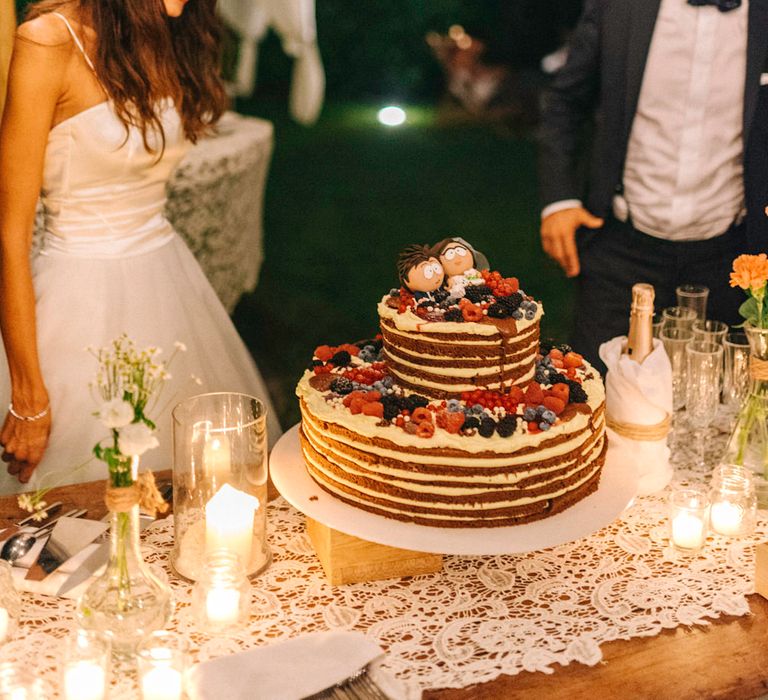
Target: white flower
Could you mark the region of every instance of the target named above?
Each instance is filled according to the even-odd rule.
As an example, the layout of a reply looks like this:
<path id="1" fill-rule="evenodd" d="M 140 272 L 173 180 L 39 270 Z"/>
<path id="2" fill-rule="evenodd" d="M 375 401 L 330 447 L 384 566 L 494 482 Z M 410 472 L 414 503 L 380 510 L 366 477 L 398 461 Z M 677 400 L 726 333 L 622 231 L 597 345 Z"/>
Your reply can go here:
<path id="1" fill-rule="evenodd" d="M 185 344 L 184 343 L 180 341 L 175 341 L 174 346 L 178 351 L 182 352 L 186 352 L 187 348 Z"/>
<path id="2" fill-rule="evenodd" d="M 102 423 L 107 427 L 111 429 L 120 428 L 129 424 L 134 419 L 134 409 L 131 404 L 119 398 L 115 398 L 102 404 L 99 411 L 99 417 Z"/>
<path id="3" fill-rule="evenodd" d="M 140 455 L 150 449 L 157 447 L 159 443 L 152 431 L 145 423 L 132 423 L 120 429 L 118 436 L 118 447 L 121 453 L 125 455 L 136 456 Z"/>

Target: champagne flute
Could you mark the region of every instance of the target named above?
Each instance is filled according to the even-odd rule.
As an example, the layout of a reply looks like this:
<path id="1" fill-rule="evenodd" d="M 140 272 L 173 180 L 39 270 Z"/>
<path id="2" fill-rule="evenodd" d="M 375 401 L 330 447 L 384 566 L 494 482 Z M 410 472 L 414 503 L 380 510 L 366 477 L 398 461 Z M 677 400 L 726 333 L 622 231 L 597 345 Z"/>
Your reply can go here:
<path id="1" fill-rule="evenodd" d="M 694 310 L 698 319 L 703 320 L 706 318 L 706 311 L 709 292 L 709 288 L 705 286 L 696 284 L 684 284 L 676 287 L 676 294 L 678 306 L 690 308 Z"/>
<path id="2" fill-rule="evenodd" d="M 721 344 L 706 341 L 692 340 L 685 348 L 687 370 L 686 385 L 686 411 L 688 422 L 694 432 L 694 440 L 697 446 L 697 467 L 705 467 L 705 439 L 706 431 L 714 419 L 718 408 L 723 361 L 723 348 Z"/>
<path id="3" fill-rule="evenodd" d="M 662 311 L 663 328 L 674 327 L 689 329 L 690 330 L 694 321 L 697 319 L 695 310 L 686 307 L 678 306 L 664 308 Z"/>
<path id="4" fill-rule="evenodd" d="M 661 332 L 661 340 L 669 358 L 672 370 L 672 392 L 673 406 L 672 431 L 669 443 L 670 448 L 674 453 L 677 447 L 681 419 L 680 412 L 685 405 L 687 365 L 685 352 L 686 346 L 693 340 L 693 333 L 690 329 L 673 326 L 665 326 Z"/>
<path id="5" fill-rule="evenodd" d="M 721 344 L 729 328 L 727 324 L 723 322 L 715 320 L 706 320 L 696 319 L 692 325 L 692 330 L 694 334 L 694 340 L 701 340 Z"/>

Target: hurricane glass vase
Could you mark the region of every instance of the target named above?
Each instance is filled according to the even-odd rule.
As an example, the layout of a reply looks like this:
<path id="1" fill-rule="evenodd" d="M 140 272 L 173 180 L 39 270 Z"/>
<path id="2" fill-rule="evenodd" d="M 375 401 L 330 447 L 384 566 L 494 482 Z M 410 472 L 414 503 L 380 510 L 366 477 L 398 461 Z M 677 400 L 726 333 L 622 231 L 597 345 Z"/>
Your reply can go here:
<path id="1" fill-rule="evenodd" d="M 726 448 L 726 461 L 749 468 L 755 473 L 756 482 L 768 482 L 768 329 L 754 327 L 746 323 L 744 328 L 750 345 L 750 379 L 749 390 L 739 410 L 736 421 Z M 768 500 L 760 498 L 760 493 L 766 491 L 757 484 L 759 506 L 768 508 Z"/>
<path id="2" fill-rule="evenodd" d="M 110 515 L 110 550 L 108 563 L 103 573 L 91 583 L 78 601 L 77 614 L 81 627 L 97 631 L 108 636 L 114 653 L 125 656 L 132 655 L 138 645 L 147 634 L 165 627 L 172 613 L 172 597 L 170 588 L 161 569 L 149 566 L 144 560 L 141 553 L 139 535 L 140 530 L 139 507 L 137 503 L 124 510 L 113 510 Z M 133 485 L 137 475 L 138 460 L 133 458 L 129 472 L 130 477 L 115 475 L 110 476 L 110 485 L 115 488 Z"/>

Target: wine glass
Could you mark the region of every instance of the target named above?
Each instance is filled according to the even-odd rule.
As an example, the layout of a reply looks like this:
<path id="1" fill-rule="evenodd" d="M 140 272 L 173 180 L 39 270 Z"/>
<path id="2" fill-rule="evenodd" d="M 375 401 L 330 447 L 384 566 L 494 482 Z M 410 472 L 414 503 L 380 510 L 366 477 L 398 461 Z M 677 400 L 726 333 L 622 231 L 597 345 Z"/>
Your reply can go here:
<path id="1" fill-rule="evenodd" d="M 692 325 L 692 330 L 694 334 L 694 340 L 699 340 L 711 342 L 718 344 L 722 343 L 724 337 L 729 330 L 729 326 L 723 322 L 715 320 L 708 320 L 696 319 Z"/>
<path id="2" fill-rule="evenodd" d="M 680 424 L 680 410 L 685 406 L 686 394 L 686 383 L 687 367 L 685 351 L 686 347 L 693 339 L 693 333 L 690 329 L 673 326 L 665 326 L 661 332 L 661 340 L 669 358 L 672 370 L 672 393 L 673 407 L 672 430 L 669 442 L 670 449 L 674 452 L 677 446 Z"/>
<path id="3" fill-rule="evenodd" d="M 696 313 L 693 309 L 681 306 L 666 307 L 662 310 L 663 328 L 674 327 L 690 329 L 696 317 Z"/>
<path id="4" fill-rule="evenodd" d="M 694 441 L 697 446 L 697 467 L 706 467 L 704 447 L 706 431 L 715 417 L 719 403 L 722 370 L 723 348 L 721 344 L 705 341 L 693 340 L 687 344 L 685 351 L 687 368 L 685 405 L 688 422 L 694 433 Z"/>

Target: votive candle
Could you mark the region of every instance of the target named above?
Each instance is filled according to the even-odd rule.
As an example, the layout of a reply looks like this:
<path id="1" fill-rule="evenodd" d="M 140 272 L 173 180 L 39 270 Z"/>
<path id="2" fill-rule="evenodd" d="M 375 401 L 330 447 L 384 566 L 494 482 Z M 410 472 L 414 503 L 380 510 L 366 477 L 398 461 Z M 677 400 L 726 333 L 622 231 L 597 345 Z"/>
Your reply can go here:
<path id="1" fill-rule="evenodd" d="M 159 663 L 144 671 L 141 681 L 142 695 L 143 700 L 181 700 L 183 689 L 183 677 L 180 671 L 168 664 Z"/>
<path id="2" fill-rule="evenodd" d="M 670 536 L 672 544 L 676 549 L 686 552 L 693 552 L 699 550 L 706 541 L 709 516 L 709 498 L 706 490 L 702 487 L 690 487 L 672 489 L 669 498 L 669 514 Z"/>
<path id="3" fill-rule="evenodd" d="M 96 661 L 81 660 L 67 665 L 64 674 L 64 690 L 65 700 L 103 700 L 106 693 L 106 672 L 102 665 Z"/>

